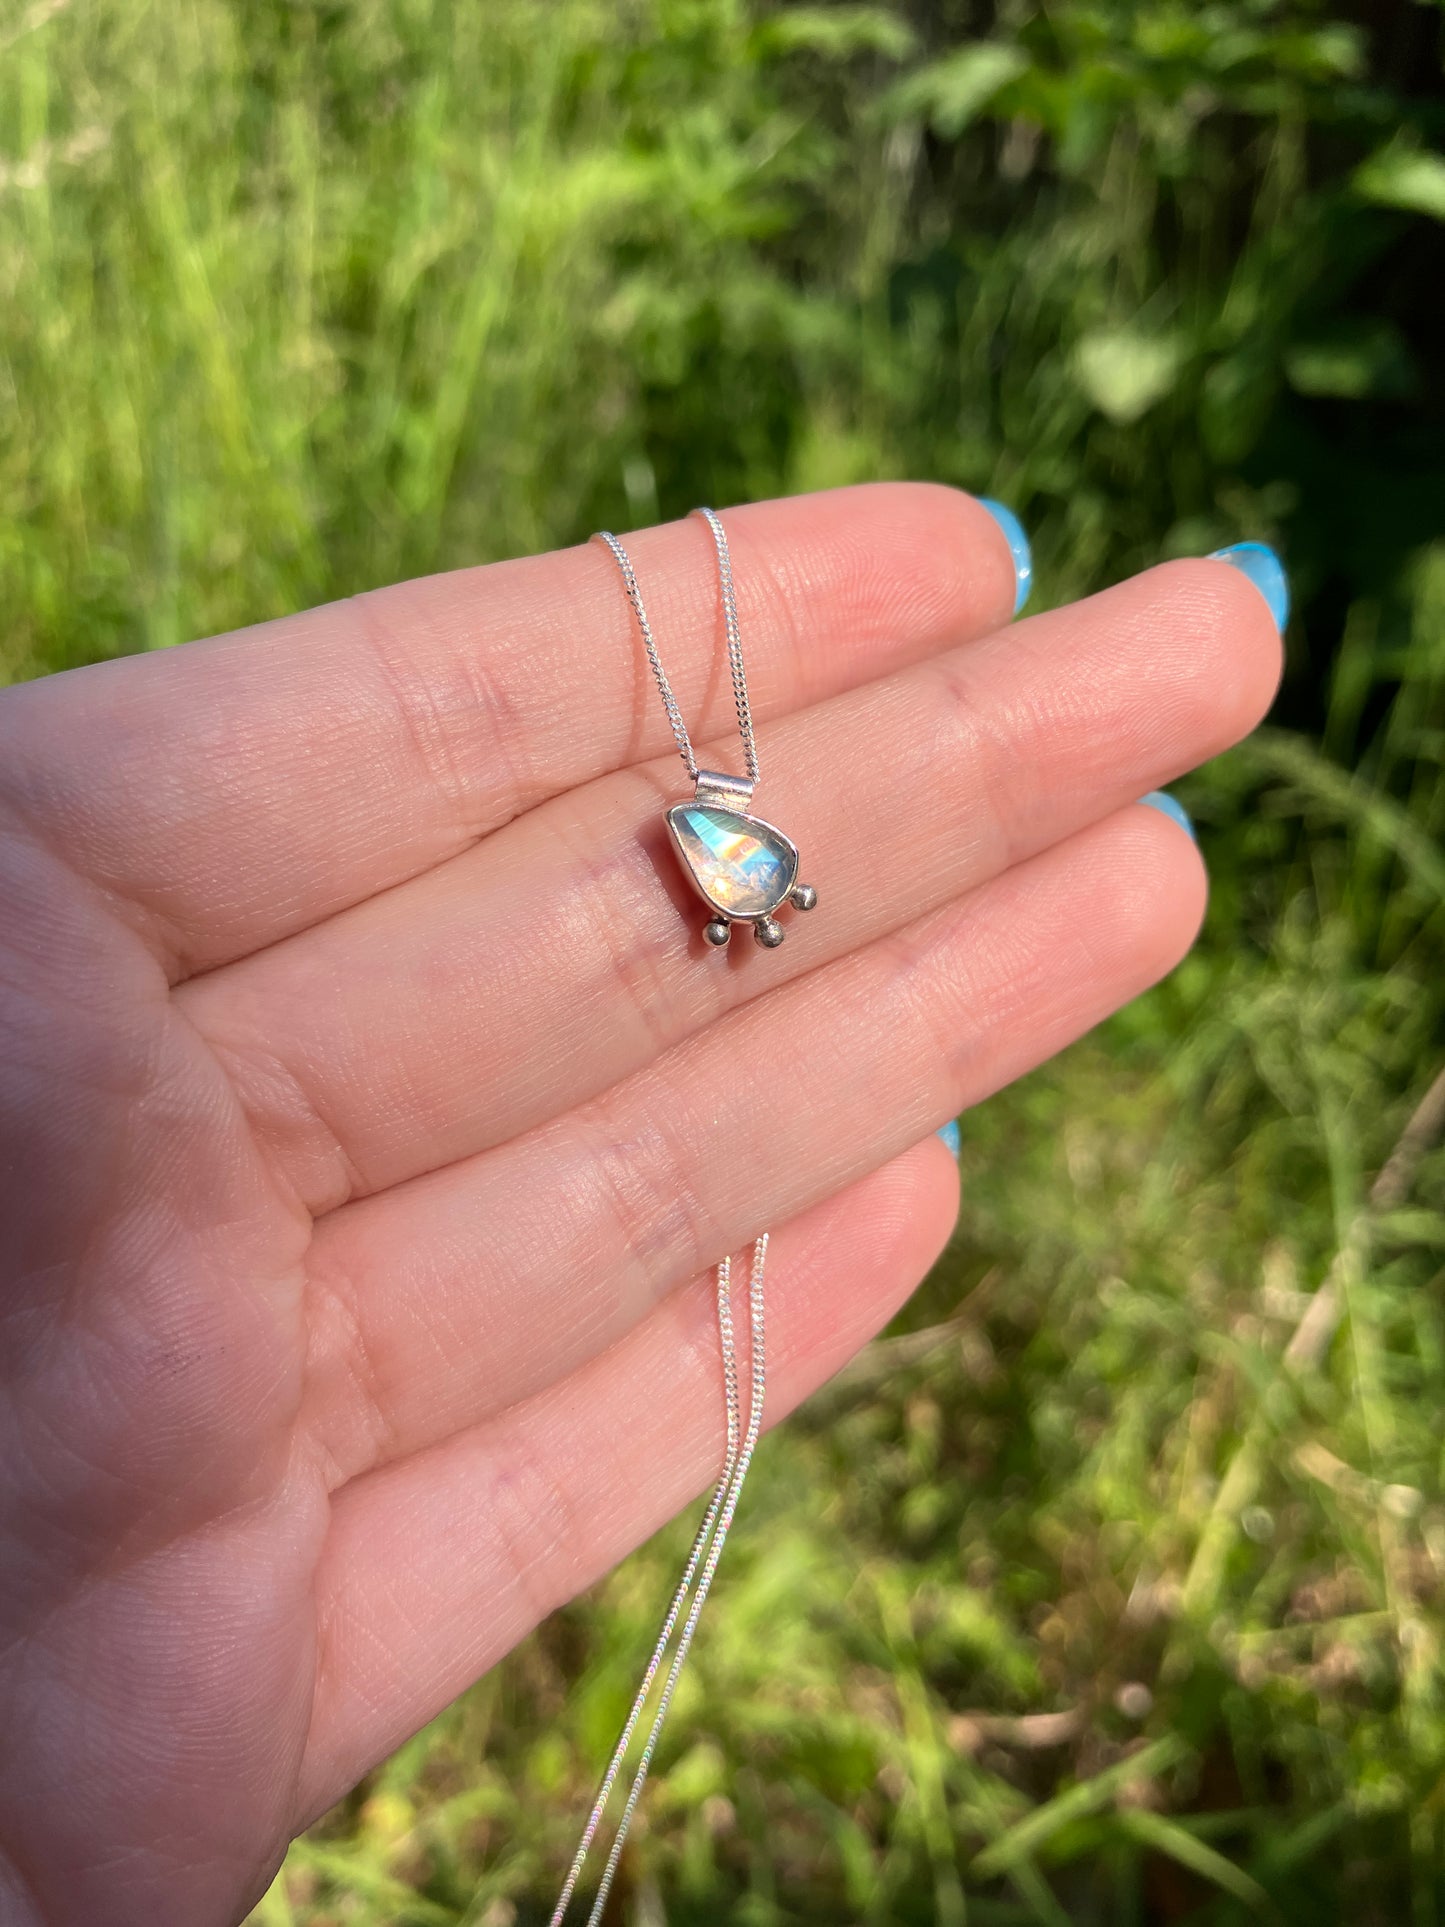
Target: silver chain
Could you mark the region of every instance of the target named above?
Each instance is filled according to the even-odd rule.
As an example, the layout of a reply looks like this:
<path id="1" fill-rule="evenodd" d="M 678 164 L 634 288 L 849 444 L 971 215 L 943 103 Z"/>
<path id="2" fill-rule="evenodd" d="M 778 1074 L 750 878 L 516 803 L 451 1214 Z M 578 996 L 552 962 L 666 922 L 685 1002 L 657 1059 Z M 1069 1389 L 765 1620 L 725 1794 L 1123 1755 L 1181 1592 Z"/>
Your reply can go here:
<path id="1" fill-rule="evenodd" d="M 746 1431 L 743 1426 L 731 1300 L 731 1256 L 719 1262 L 716 1277 L 716 1311 L 723 1370 L 726 1419 L 725 1463 L 706 1509 L 639 1686 L 613 1750 L 550 1921 L 550 1927 L 561 1927 L 633 1738 L 686 1605 L 687 1611 L 628 1793 L 586 1927 L 599 1927 L 628 1832 L 652 1764 L 658 1740 L 720 1559 L 761 1430 L 766 1380 L 764 1283 L 769 1234 L 756 1239 L 750 1277 L 751 1384 Z M 715 543 L 731 676 L 748 777 L 757 782 L 759 767 L 744 668 L 729 547 L 721 520 L 709 507 L 698 511 L 708 524 Z M 617 537 L 603 530 L 600 534 L 617 562 L 678 749 L 690 777 L 696 782 L 699 772 L 688 729 L 663 668 L 630 558 Z"/>
<path id="2" fill-rule="evenodd" d="M 722 1259 L 717 1269 L 717 1316 L 723 1364 L 727 1436 L 724 1467 L 710 1500 L 642 1678 L 593 1804 L 548 1927 L 561 1927 L 592 1844 L 689 1592 L 693 1594 L 586 1925 L 598 1927 L 676 1686 L 721 1556 L 761 1430 L 766 1380 L 764 1280 L 769 1233 L 756 1240 L 750 1279 L 751 1384 L 747 1428 L 743 1434 L 731 1305 L 731 1258 Z M 693 1591 L 700 1561 L 703 1569 Z"/>
<path id="3" fill-rule="evenodd" d="M 730 673 L 747 774 L 756 783 L 760 772 L 743 658 L 728 537 L 719 516 L 711 508 L 703 507 L 696 511 L 707 523 L 715 544 Z M 690 778 L 696 782 L 699 768 L 686 724 L 660 659 L 633 566 L 625 548 L 616 536 L 605 530 L 598 535 L 612 552 L 622 577 L 625 593 L 636 617 L 645 650 L 680 755 Z"/>

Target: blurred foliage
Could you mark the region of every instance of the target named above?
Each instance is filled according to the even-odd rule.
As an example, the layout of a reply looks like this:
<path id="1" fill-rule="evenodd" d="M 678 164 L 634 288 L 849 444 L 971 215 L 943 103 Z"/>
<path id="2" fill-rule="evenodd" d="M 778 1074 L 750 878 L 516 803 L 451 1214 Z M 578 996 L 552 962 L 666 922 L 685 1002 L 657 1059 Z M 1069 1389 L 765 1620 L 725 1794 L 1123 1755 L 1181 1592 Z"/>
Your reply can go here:
<path id="1" fill-rule="evenodd" d="M 800 6 L 705 0 L 12 0 L 0 13 L 0 557 L 4 670 L 15 677 L 251 621 L 402 575 L 549 545 L 717 502 L 892 474 L 925 475 L 1007 498 L 1034 533 L 1044 601 L 1246 534 L 1287 554 L 1298 605 L 1275 727 L 1186 783 L 1216 887 L 1204 942 L 1173 981 L 1065 1058 L 965 1120 L 965 1205 L 956 1245 L 897 1328 L 765 1449 L 609 1918 L 639 1922 L 1403 1923 L 1445 1920 L 1445 1482 L 1438 1411 L 1445 1374 L 1445 1157 L 1408 1124 L 1445 1054 L 1445 251 L 1445 93 L 1440 0 L 1330 6 L 1255 0 L 952 0 Z M 546 1628 L 300 1842 L 256 1917 L 264 1926 L 542 1921 L 687 1537 L 681 1523 Z"/>

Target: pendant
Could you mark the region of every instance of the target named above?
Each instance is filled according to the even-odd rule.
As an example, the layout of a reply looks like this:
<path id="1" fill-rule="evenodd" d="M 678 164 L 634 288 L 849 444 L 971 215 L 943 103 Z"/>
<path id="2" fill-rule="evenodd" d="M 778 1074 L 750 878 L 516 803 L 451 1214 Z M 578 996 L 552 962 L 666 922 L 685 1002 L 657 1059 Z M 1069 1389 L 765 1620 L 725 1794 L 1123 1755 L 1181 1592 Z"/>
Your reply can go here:
<path id="1" fill-rule="evenodd" d="M 769 949 L 783 943 L 785 932 L 773 913 L 786 902 L 805 912 L 816 906 L 817 892 L 812 886 L 798 883 L 799 852 L 793 842 L 777 827 L 750 813 L 753 779 L 699 770 L 693 801 L 672 806 L 665 815 L 672 841 L 689 881 L 714 914 L 702 932 L 707 942 L 718 948 L 729 943 L 732 923 L 751 923 L 756 941 Z"/>

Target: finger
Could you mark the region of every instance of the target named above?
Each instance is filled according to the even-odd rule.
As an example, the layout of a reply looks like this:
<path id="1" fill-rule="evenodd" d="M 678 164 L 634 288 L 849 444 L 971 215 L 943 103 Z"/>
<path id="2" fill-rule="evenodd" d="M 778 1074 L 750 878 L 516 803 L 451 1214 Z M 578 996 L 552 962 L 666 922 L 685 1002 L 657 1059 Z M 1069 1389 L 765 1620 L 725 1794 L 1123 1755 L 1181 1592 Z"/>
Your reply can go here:
<path id="1" fill-rule="evenodd" d="M 707 953 L 698 933 L 706 914 L 681 879 L 661 822 L 662 803 L 679 794 L 668 763 L 620 774 L 551 802 L 470 853 L 313 931 L 188 987 L 183 1005 L 231 1066 L 250 1116 L 314 1211 L 492 1146 L 594 1095 L 738 1003 L 900 926 L 1214 754 L 1254 726 L 1277 684 L 1280 642 L 1262 597 L 1237 571 L 1212 561 L 1172 563 L 1071 608 L 1041 616 L 783 720 L 763 736 L 769 779 L 762 812 L 795 837 L 822 904 L 814 916 L 789 918 L 787 943 L 766 955 L 739 933 L 729 958 Z"/>
<path id="2" fill-rule="evenodd" d="M 611 558 L 595 545 L 424 579 L 158 656 L 100 665 L 10 692 L 0 710 L 4 790 L 76 867 L 127 905 L 178 976 L 248 953 L 431 867 L 545 797 L 664 749 L 671 740 Z M 1015 568 L 998 523 L 972 499 L 943 488 L 893 483 L 743 507 L 727 511 L 755 712 L 765 719 L 1005 621 L 1013 603 Z M 711 538 L 696 518 L 628 537 L 677 699 L 701 738 L 721 725 L 731 708 Z"/>
<path id="3" fill-rule="evenodd" d="M 587 1106 L 502 1147 L 332 1215 L 318 1226 L 310 1255 L 308 1393 L 301 1417 L 337 1483 L 470 1426 L 572 1371 L 625 1334 L 667 1292 L 758 1231 L 834 1192 L 1062 1047 L 1167 971 L 1189 945 L 1203 909 L 1204 872 L 1190 837 L 1155 810 L 1134 806 L 903 931 L 744 1007 Z"/>
<path id="4" fill-rule="evenodd" d="M 618 1346 L 557 1386 L 441 1448 L 359 1482 L 338 1497 L 318 1579 L 319 1685 L 302 1780 L 302 1810 L 313 1816 L 525 1635 L 547 1612 L 597 1578 L 717 1475 L 723 1444 L 722 1385 L 711 1276 L 672 1296 Z M 948 1237 L 957 1209 L 957 1168 L 944 1146 L 930 1140 L 777 1232 L 768 1260 L 767 1420 L 775 1422 L 844 1363 L 916 1287 Z"/>

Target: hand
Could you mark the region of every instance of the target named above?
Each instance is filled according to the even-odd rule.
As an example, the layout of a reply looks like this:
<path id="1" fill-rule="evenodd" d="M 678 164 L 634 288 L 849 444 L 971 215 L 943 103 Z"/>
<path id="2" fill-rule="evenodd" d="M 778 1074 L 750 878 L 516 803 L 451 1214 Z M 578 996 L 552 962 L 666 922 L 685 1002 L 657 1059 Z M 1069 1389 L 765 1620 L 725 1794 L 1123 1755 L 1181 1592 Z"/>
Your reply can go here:
<path id="1" fill-rule="evenodd" d="M 1196 932 L 1206 884 L 1189 836 L 1135 798 L 1234 742 L 1270 702 L 1280 645 L 1263 597 L 1218 561 L 1174 562 L 1075 606 L 1009 626 L 1014 570 L 998 526 L 974 501 L 937 488 L 889 485 L 743 508 L 727 514 L 766 779 L 758 809 L 794 836 L 821 901 L 776 950 L 710 951 L 662 833 L 661 809 L 687 792 L 611 560 L 598 545 L 412 583 L 185 649 L 59 675 L 0 698 L 0 1220 L 5 1254 L 0 1316 L 0 1915 L 9 1927 L 203 1927 L 234 1920 L 266 1884 L 289 1838 L 560 1603 L 595 1579 L 715 1476 L 723 1429 L 709 1267 L 771 1225 L 770 1413 L 776 1419 L 838 1368 L 915 1288 L 955 1219 L 957 1171 L 934 1128 L 1070 1041 L 1172 966 Z M 629 542 L 679 702 L 720 763 L 736 756 L 709 535 L 695 520 Z"/>

